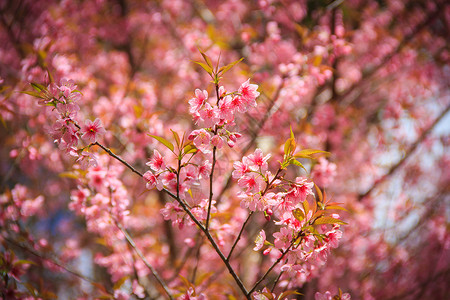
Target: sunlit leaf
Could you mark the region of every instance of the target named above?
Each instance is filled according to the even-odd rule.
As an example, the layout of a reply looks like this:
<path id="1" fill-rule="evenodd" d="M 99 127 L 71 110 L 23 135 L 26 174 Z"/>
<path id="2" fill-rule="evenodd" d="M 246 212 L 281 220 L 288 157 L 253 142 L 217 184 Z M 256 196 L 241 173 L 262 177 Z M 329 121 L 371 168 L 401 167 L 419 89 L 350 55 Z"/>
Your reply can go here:
<path id="1" fill-rule="evenodd" d="M 40 84 L 36 83 L 30 83 L 30 84 L 35 90 L 39 92 L 47 89 L 46 88 L 46 87 Z"/>
<path id="2" fill-rule="evenodd" d="M 310 206 L 308 201 L 309 200 L 305 199 L 302 204 L 303 206 L 305 215 L 307 215 L 310 210 Z"/>
<path id="3" fill-rule="evenodd" d="M 32 261 L 26 260 L 19 260 L 15 262 L 14 261 L 14 266 L 15 266 L 23 264 L 27 264 L 36 265 L 36 263 Z"/>
<path id="4" fill-rule="evenodd" d="M 322 154 L 329 155 L 330 153 L 326 151 L 311 149 L 304 149 L 294 154 L 294 157 L 299 158 L 313 158 L 312 154 L 318 154 L 318 153 Z"/>
<path id="5" fill-rule="evenodd" d="M 180 139 L 178 133 L 177 133 L 171 129 L 170 129 L 173 134 L 174 137 L 178 147 L 180 147 L 181 143 L 180 144 Z"/>
<path id="6" fill-rule="evenodd" d="M 224 74 L 234 66 L 238 63 L 242 61 L 245 58 L 242 58 L 229 64 L 220 68 L 218 71 L 218 73 Z"/>
<path id="7" fill-rule="evenodd" d="M 280 300 L 284 299 L 282 300 L 286 299 L 284 298 L 290 295 L 304 295 L 294 290 L 289 290 L 287 291 L 286 291 L 279 295 L 278 299 Z"/>
<path id="8" fill-rule="evenodd" d="M 185 154 L 196 153 L 198 150 L 194 145 L 190 144 L 184 147 L 183 152 Z"/>
<path id="9" fill-rule="evenodd" d="M 63 172 L 59 174 L 59 177 L 65 178 L 78 179 L 79 177 L 76 173 L 70 172 Z"/>
<path id="10" fill-rule="evenodd" d="M 41 93 L 30 91 L 21 91 L 21 93 L 33 96 L 34 97 L 44 99 L 44 98 L 41 94 Z"/>
<path id="11" fill-rule="evenodd" d="M 199 51 L 201 54 L 203 58 L 209 67 L 212 69 L 213 67 L 211 59 L 203 52 L 200 49 Z"/>
<path id="12" fill-rule="evenodd" d="M 318 218 L 319 217 L 325 213 L 325 211 L 321 210 L 319 211 L 317 211 L 312 217 L 312 219 Z"/>
<path id="13" fill-rule="evenodd" d="M 314 225 L 331 224 L 335 224 L 346 225 L 347 223 L 335 218 L 330 217 L 326 216 L 325 216 L 317 219 L 314 223 Z"/>
<path id="14" fill-rule="evenodd" d="M 193 62 L 201 66 L 208 74 L 212 75 L 212 68 L 205 64 L 200 62 L 195 61 Z"/>
<path id="15" fill-rule="evenodd" d="M 298 221 L 302 221 L 305 217 L 305 215 L 303 211 L 301 209 L 297 208 L 292 211 L 293 215 Z"/>
<path id="16" fill-rule="evenodd" d="M 164 145 L 173 152 L 174 150 L 174 145 L 170 142 L 164 138 L 162 137 L 157 136 L 148 134 L 148 136 L 149 136 L 156 139 L 157 140 Z"/>
<path id="17" fill-rule="evenodd" d="M 294 159 L 293 158 L 290 162 L 295 165 L 300 167 L 306 171 L 307 172 L 306 168 L 303 166 L 303 164 L 298 161 Z"/>
<path id="18" fill-rule="evenodd" d="M 290 156 L 295 149 L 296 145 L 295 139 L 294 138 L 290 138 L 285 142 L 284 149 L 284 154 Z"/>
<path id="19" fill-rule="evenodd" d="M 319 202 L 323 202 L 323 196 L 321 191 L 319 187 L 314 183 L 314 186 L 319 199 Z"/>
<path id="20" fill-rule="evenodd" d="M 336 205 L 329 205 L 325 207 L 327 208 L 325 209 L 330 210 L 332 209 L 337 210 L 349 211 L 343 207 Z"/>

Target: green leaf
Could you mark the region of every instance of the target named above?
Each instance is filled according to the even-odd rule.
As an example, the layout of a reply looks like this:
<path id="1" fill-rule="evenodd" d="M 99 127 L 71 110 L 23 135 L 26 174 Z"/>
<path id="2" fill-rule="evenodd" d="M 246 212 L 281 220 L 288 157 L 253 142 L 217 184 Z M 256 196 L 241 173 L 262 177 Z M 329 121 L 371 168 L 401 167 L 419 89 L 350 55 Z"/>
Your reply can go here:
<path id="1" fill-rule="evenodd" d="M 174 137 L 177 144 L 178 148 L 180 147 L 180 140 L 179 136 L 176 132 L 171 129 L 170 129 L 173 134 Z"/>
<path id="2" fill-rule="evenodd" d="M 304 149 L 294 154 L 294 157 L 299 158 L 313 158 L 311 155 L 319 153 L 328 155 L 331 153 L 329 152 L 320 150 L 310 149 Z"/>
<path id="3" fill-rule="evenodd" d="M 40 84 L 36 83 L 30 83 L 30 84 L 35 90 L 39 92 L 47 89 L 46 88 L 46 87 Z"/>
<path id="4" fill-rule="evenodd" d="M 302 204 L 303 206 L 305 215 L 308 215 L 308 213 L 310 210 L 310 208 L 309 203 L 307 199 L 305 199 Z"/>
<path id="5" fill-rule="evenodd" d="M 113 289 L 116 290 L 120 289 L 125 282 L 129 279 L 129 276 L 125 276 L 120 279 L 114 284 Z"/>
<path id="6" fill-rule="evenodd" d="M 200 286 L 205 280 L 210 278 L 210 277 L 216 273 L 213 272 L 206 272 L 208 273 L 203 273 L 196 278 L 195 283 L 194 281 L 195 286 Z"/>
<path id="7" fill-rule="evenodd" d="M 65 178 L 78 179 L 79 177 L 76 173 L 70 172 L 63 172 L 59 174 L 59 177 Z"/>
<path id="8" fill-rule="evenodd" d="M 284 154 L 288 156 L 290 156 L 295 149 L 296 145 L 295 139 L 291 138 L 290 138 L 285 142 L 284 149 Z"/>
<path id="9" fill-rule="evenodd" d="M 234 66 L 243 60 L 245 58 L 242 58 L 229 64 L 220 68 L 218 71 L 218 73 L 224 74 Z"/>
<path id="10" fill-rule="evenodd" d="M 297 208 L 292 211 L 292 212 L 294 216 L 298 221 L 302 221 L 305 217 L 305 215 L 303 211 L 301 209 Z"/>
<path id="11" fill-rule="evenodd" d="M 280 295 L 279 295 L 278 299 L 281 300 L 290 295 L 304 295 L 294 290 L 289 290 L 284 292 Z"/>
<path id="12" fill-rule="evenodd" d="M 27 264 L 36 265 L 36 263 L 32 261 L 26 260 L 19 260 L 15 262 L 14 261 L 14 266 L 15 266 L 23 264 Z"/>
<path id="13" fill-rule="evenodd" d="M 196 153 L 198 149 L 193 145 L 189 144 L 190 145 L 186 145 L 183 150 L 184 155 L 185 154 Z"/>
<path id="14" fill-rule="evenodd" d="M 210 58 L 203 52 L 199 49 L 199 51 L 201 54 L 203 58 L 209 67 L 211 67 L 212 70 L 213 67 L 212 62 Z"/>
<path id="15" fill-rule="evenodd" d="M 317 219 L 314 223 L 314 225 L 331 224 L 336 224 L 345 225 L 348 223 L 341 221 L 341 220 L 326 216 L 325 216 Z"/>
<path id="16" fill-rule="evenodd" d="M 330 205 L 325 207 L 327 208 L 325 209 L 329 210 L 331 209 L 338 210 L 349 211 L 343 207 L 342 207 L 338 205 Z"/>
<path id="17" fill-rule="evenodd" d="M 300 167 L 302 168 L 307 172 L 306 168 L 298 161 L 294 159 L 293 158 L 290 162 L 290 163 Z"/>
<path id="18" fill-rule="evenodd" d="M 27 94 L 32 96 L 38 98 L 44 99 L 45 98 L 41 95 L 42 94 L 37 92 L 31 91 L 22 91 L 19 93 Z"/>
<path id="19" fill-rule="evenodd" d="M 207 65 L 203 63 L 194 61 L 194 63 L 195 63 L 201 66 L 206 72 L 212 76 L 212 68 Z"/>
<path id="20" fill-rule="evenodd" d="M 317 211 L 312 217 L 312 219 L 318 218 L 319 217 L 325 213 L 325 211 L 321 210 L 319 211 Z"/>
<path id="21" fill-rule="evenodd" d="M 290 125 L 290 138 L 295 140 L 295 138 L 294 134 L 292 130 L 292 128 Z"/>
<path id="22" fill-rule="evenodd" d="M 319 187 L 314 183 L 314 186 L 319 199 L 319 202 L 323 202 L 323 195 Z"/>
<path id="23" fill-rule="evenodd" d="M 174 150 L 174 145 L 172 143 L 165 139 L 165 138 L 153 135 L 147 134 L 149 136 L 156 139 L 158 141 L 164 145 L 173 152 Z"/>
<path id="24" fill-rule="evenodd" d="M 47 72 L 50 83 L 53 83 L 54 82 L 54 78 L 49 69 L 47 67 Z"/>

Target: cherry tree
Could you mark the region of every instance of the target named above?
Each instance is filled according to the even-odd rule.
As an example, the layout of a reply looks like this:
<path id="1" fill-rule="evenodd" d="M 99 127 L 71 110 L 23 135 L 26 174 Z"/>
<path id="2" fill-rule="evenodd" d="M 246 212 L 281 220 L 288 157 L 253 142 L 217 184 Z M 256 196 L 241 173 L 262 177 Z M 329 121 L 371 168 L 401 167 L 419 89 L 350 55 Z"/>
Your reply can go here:
<path id="1" fill-rule="evenodd" d="M 284 1 L 183 1 L 98 0 L 94 1 L 21 0 L 0 2 L 0 119 L 1 123 L 0 252 L 0 293 L 4 299 L 26 298 L 215 299 L 412 299 L 424 298 L 445 299 L 449 279 L 448 188 L 450 182 L 448 147 L 450 96 L 449 48 L 450 6 L 444 1 L 356 0 Z"/>

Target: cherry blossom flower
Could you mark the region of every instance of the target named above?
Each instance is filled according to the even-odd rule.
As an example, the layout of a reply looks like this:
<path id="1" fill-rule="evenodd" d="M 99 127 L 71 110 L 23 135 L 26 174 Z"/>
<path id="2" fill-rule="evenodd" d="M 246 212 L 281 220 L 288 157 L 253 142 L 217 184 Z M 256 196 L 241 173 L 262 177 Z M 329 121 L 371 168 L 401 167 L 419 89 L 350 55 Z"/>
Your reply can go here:
<path id="1" fill-rule="evenodd" d="M 256 107 L 256 103 L 255 99 L 261 94 L 257 92 L 258 86 L 255 84 L 250 84 L 249 82 L 249 78 L 247 81 L 242 84 L 238 90 L 238 93 L 245 99 L 247 107 L 249 106 Z"/>
<path id="2" fill-rule="evenodd" d="M 292 240 L 292 230 L 289 229 L 285 227 L 282 227 L 279 232 L 275 232 L 273 235 L 275 238 L 274 244 L 276 248 L 280 249 L 284 249 L 288 248 Z"/>
<path id="3" fill-rule="evenodd" d="M 238 180 L 238 185 L 243 188 L 245 188 L 247 193 L 250 192 L 257 190 L 255 191 L 260 191 L 263 187 L 265 183 L 264 179 L 259 175 L 254 173 L 247 173 Z"/>
<path id="4" fill-rule="evenodd" d="M 269 154 L 264 157 L 263 158 L 263 153 L 261 149 L 257 148 L 254 153 L 248 156 L 248 160 L 249 160 L 251 164 L 250 168 L 255 171 L 258 171 L 260 168 L 263 172 L 267 170 L 268 166 L 267 161 L 271 156 L 271 154 Z"/>
<path id="5" fill-rule="evenodd" d="M 179 205 L 178 203 L 171 202 L 167 202 L 164 208 L 160 210 L 160 211 L 163 216 L 165 220 L 171 220 L 173 226 L 178 225 L 180 229 L 184 226 L 184 218 L 185 214 L 183 210 Z"/>
<path id="6" fill-rule="evenodd" d="M 286 204 L 290 203 L 292 207 L 299 203 L 304 201 L 308 195 L 312 195 L 313 194 L 312 189 L 314 185 L 315 184 L 311 182 L 307 182 L 307 179 L 303 177 L 297 177 L 295 181 L 296 183 L 292 185 L 292 186 L 291 190 L 287 193 L 285 198 Z"/>
<path id="7" fill-rule="evenodd" d="M 211 144 L 217 148 L 219 149 L 223 147 L 224 142 L 222 137 L 218 135 L 216 135 L 211 138 Z"/>
<path id="8" fill-rule="evenodd" d="M 319 163 L 315 165 L 311 173 L 311 176 L 317 184 L 323 187 L 327 187 L 333 182 L 337 172 L 336 171 L 336 164 L 328 162 L 329 161 L 322 157 L 320 157 L 318 161 Z"/>
<path id="9" fill-rule="evenodd" d="M 68 119 L 75 119 L 76 116 L 78 111 L 80 110 L 80 108 L 77 104 L 73 103 L 66 103 L 68 104 L 62 103 L 57 103 L 56 107 L 58 112 L 61 114 L 60 118 L 65 120 Z"/>
<path id="10" fill-rule="evenodd" d="M 212 163 L 208 160 L 207 160 L 203 162 L 203 164 L 198 167 L 199 180 L 200 179 L 205 178 L 209 178 L 211 171 L 212 167 Z"/>
<path id="11" fill-rule="evenodd" d="M 149 189 L 153 189 L 155 186 L 158 190 L 162 190 L 163 189 L 163 185 L 161 181 L 159 181 L 155 175 L 150 171 L 147 171 L 143 176 L 144 180 L 146 180 L 146 188 Z"/>
<path id="12" fill-rule="evenodd" d="M 326 240 L 328 244 L 329 247 L 333 248 L 337 248 L 339 244 L 339 241 L 342 237 L 342 231 L 334 229 L 325 234 L 326 236 Z"/>
<path id="13" fill-rule="evenodd" d="M 247 110 L 246 100 L 243 97 L 239 96 L 235 96 L 228 100 L 227 107 L 233 111 L 238 111 L 242 113 L 246 112 Z"/>
<path id="14" fill-rule="evenodd" d="M 82 134 L 81 138 L 87 142 L 91 144 L 96 142 L 99 136 L 100 136 L 106 133 L 106 131 L 103 127 L 102 123 L 100 119 L 96 118 L 93 122 L 89 120 L 86 120 L 85 123 L 81 129 Z"/>
<path id="15" fill-rule="evenodd" d="M 258 251 L 259 250 L 263 247 L 266 240 L 266 235 L 264 230 L 261 230 L 255 241 L 255 247 L 253 249 L 254 251 Z"/>
<path id="16" fill-rule="evenodd" d="M 165 169 L 165 164 L 164 159 L 160 153 L 155 148 L 153 156 L 150 160 L 150 161 L 145 164 L 150 167 L 153 170 L 157 172 L 162 171 Z"/>
<path id="17" fill-rule="evenodd" d="M 206 103 L 203 108 L 199 111 L 200 118 L 199 123 L 203 126 L 207 128 L 212 127 L 220 121 L 218 108 L 217 107 L 213 107 L 208 103 Z"/>
<path id="18" fill-rule="evenodd" d="M 78 154 L 74 155 L 77 156 L 76 162 L 79 163 L 81 169 L 85 170 L 89 168 L 90 167 L 94 167 L 98 166 L 97 157 L 94 153 L 86 151 L 83 150 L 78 156 Z"/>
<path id="19" fill-rule="evenodd" d="M 247 157 L 243 157 L 242 162 L 241 161 L 237 161 L 233 163 L 233 168 L 235 169 L 232 173 L 232 177 L 238 179 L 236 178 L 241 178 L 245 173 L 250 172 L 250 161 Z"/>
<path id="20" fill-rule="evenodd" d="M 77 87 L 72 79 L 68 80 L 69 79 L 62 79 L 60 82 L 60 86 L 58 86 L 59 89 L 67 99 L 69 96 Z"/>
<path id="21" fill-rule="evenodd" d="M 332 300 L 332 296 L 330 292 L 328 291 L 326 291 L 326 292 L 322 294 L 318 292 L 316 292 L 315 296 L 315 300 Z"/>
<path id="22" fill-rule="evenodd" d="M 209 149 L 211 136 L 210 135 L 205 129 L 201 129 L 199 130 L 195 130 L 189 135 L 188 139 L 193 140 L 195 146 L 203 153 L 209 153 L 210 151 Z"/>
<path id="23" fill-rule="evenodd" d="M 189 101 L 190 109 L 190 113 L 192 114 L 198 112 L 201 108 L 205 102 L 208 98 L 208 92 L 205 90 L 201 91 L 200 89 L 196 89 L 195 92 L 195 97 L 190 100 Z"/>
<path id="24" fill-rule="evenodd" d="M 219 105 L 218 115 L 220 119 L 222 119 L 229 122 L 233 121 L 234 117 L 234 113 L 235 109 L 233 109 L 232 100 L 231 95 L 230 97 L 229 95 L 222 99 L 222 100 Z"/>

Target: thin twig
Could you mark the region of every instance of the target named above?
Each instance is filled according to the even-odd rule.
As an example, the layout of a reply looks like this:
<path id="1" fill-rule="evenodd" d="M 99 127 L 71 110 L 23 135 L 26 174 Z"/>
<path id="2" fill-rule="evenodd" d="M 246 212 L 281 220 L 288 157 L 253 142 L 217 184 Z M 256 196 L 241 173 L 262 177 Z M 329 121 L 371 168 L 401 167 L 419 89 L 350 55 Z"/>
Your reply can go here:
<path id="1" fill-rule="evenodd" d="M 111 156 L 118 160 L 132 171 L 141 177 L 143 177 L 143 174 L 137 170 L 120 157 L 112 152 L 110 149 L 104 146 L 98 142 L 95 142 L 94 145 L 96 145 L 100 147 Z"/>
<path id="2" fill-rule="evenodd" d="M 286 250 L 282 252 L 282 254 L 272 265 L 260 279 L 255 283 L 253 287 L 248 293 L 248 295 L 249 295 L 255 291 L 257 287 L 269 274 L 273 269 L 284 257 L 289 251 L 293 245 L 293 241 Z M 295 241 L 297 238 L 293 240 Z"/>
<path id="3" fill-rule="evenodd" d="M 169 290 L 163 279 L 162 279 L 158 273 L 148 261 L 146 258 L 137 246 L 132 238 L 126 230 L 120 223 L 116 221 L 116 224 L 118 228 L 119 228 L 126 238 L 126 239 L 129 244 L 135 251 L 147 267 L 152 273 L 158 282 L 163 288 L 165 291 L 169 299 L 174 299 Z"/>
<path id="4" fill-rule="evenodd" d="M 202 224 L 192 213 L 185 203 L 178 197 L 171 192 L 165 189 L 161 190 L 166 193 L 180 204 L 185 212 L 188 214 L 191 219 L 203 233 L 204 233 L 216 252 L 224 263 L 237 284 L 247 299 L 251 299 L 242 281 L 224 255 L 221 251 L 208 230 Z M 95 144 L 101 147 L 103 150 L 126 166 L 132 171 L 141 177 L 143 177 L 143 175 L 133 167 L 121 158 L 113 153 L 110 149 L 97 142 Z M 126 230 L 124 233 L 127 238 Z M 138 251 L 137 247 L 135 250 Z M 138 254 L 139 256 L 140 250 Z"/>
<path id="5" fill-rule="evenodd" d="M 273 287 L 272 286 L 271 292 L 273 293 L 276 287 L 276 286 L 278 283 L 280 279 L 284 272 L 285 271 L 281 271 L 274 282 Z"/>
<path id="6" fill-rule="evenodd" d="M 246 225 L 249 221 L 254 212 L 255 211 L 251 211 L 248 216 L 244 223 L 243 224 L 237 237 L 233 244 L 227 257 L 227 261 L 229 261 L 234 250 L 237 244 L 240 239 Z"/>
<path id="7" fill-rule="evenodd" d="M 240 239 L 246 225 L 249 221 L 254 212 L 255 211 L 251 211 L 243 224 L 237 237 L 233 244 L 231 249 L 228 255 L 227 260 L 229 260 L 231 256 L 231 255 Z M 268 191 L 272 185 L 278 177 L 282 170 L 283 169 L 279 168 L 276 173 L 272 180 L 269 183 L 268 181 L 264 190 L 261 194 L 261 197 L 263 197 Z"/>
<path id="8" fill-rule="evenodd" d="M 213 154 L 212 161 L 212 166 L 210 176 L 210 190 L 208 202 L 208 208 L 206 222 L 206 230 L 208 230 L 210 221 L 212 203 L 213 193 L 213 178 L 216 161 L 216 150 L 217 150 L 216 146 L 213 146 L 213 151 L 212 156 Z M 216 94 L 217 100 L 217 106 L 219 106 L 220 99 L 219 90 L 219 86 L 216 82 L 215 87 Z M 216 135 L 218 131 L 216 125 L 213 132 L 215 136 Z"/>
<path id="9" fill-rule="evenodd" d="M 211 235 L 209 231 L 202 224 L 192 213 L 188 208 L 185 203 L 178 198 L 174 194 L 167 190 L 162 190 L 164 191 L 181 205 L 184 211 L 188 214 L 191 219 L 197 226 L 205 235 L 216 252 L 224 263 L 237 284 L 248 300 L 250 297 L 242 281 L 224 255 Z"/>

